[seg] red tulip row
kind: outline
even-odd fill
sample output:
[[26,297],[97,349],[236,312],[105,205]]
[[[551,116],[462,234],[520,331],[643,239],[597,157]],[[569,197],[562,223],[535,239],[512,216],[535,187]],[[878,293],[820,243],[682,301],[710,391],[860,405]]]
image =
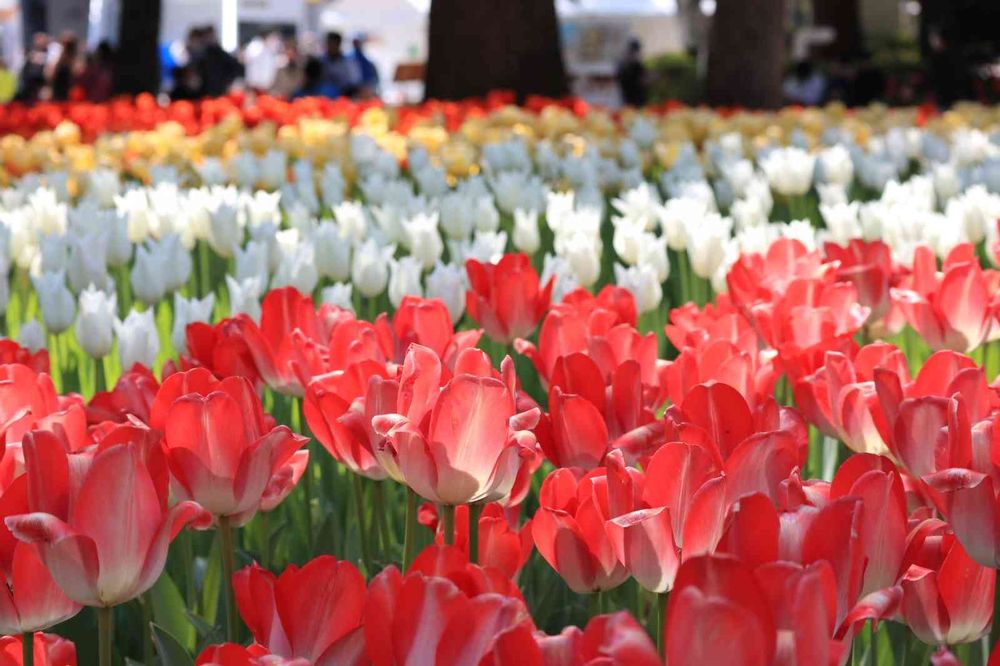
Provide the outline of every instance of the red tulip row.
[[[656,333],[639,333],[633,297],[619,287],[573,292],[556,305],[525,256],[509,255],[493,266],[470,261],[467,312],[482,329],[457,330],[442,302],[407,296],[396,311],[369,322],[283,287],[266,295],[259,324],[245,315],[187,329],[187,354],[163,369],[163,382],[138,365],[88,402],[76,395],[58,396],[46,372],[48,360],[4,341],[0,349],[0,407],[6,451],[0,463],[0,562],[9,593],[0,597],[0,629],[9,634],[40,632],[88,606],[97,608],[104,637],[114,607],[144,594],[163,572],[169,543],[185,527],[219,530],[227,590],[229,643],[206,649],[198,664],[658,664],[843,664],[860,633],[888,619],[902,622],[945,663],[955,658],[946,647],[978,640],[990,630],[999,553],[1000,393],[969,353],[997,336],[997,271],[981,267],[975,247],[959,245],[939,267],[932,253],[918,248],[912,267],[895,265],[880,241],[811,251],[785,238],[763,255],[744,255],[728,275],[729,294],[702,308],[689,304],[673,310],[665,333],[679,355],[662,361]],[[235,570],[233,531],[278,507],[311,471],[307,440],[265,413],[260,395],[265,390],[301,399],[306,425],[324,449],[357,479],[394,480],[409,489],[402,562],[377,572],[366,550],[362,568],[326,555],[277,575],[257,565]],[[653,640],[629,613],[596,614],[587,625],[550,637],[537,629],[516,581],[534,548],[574,593],[597,595],[635,580],[639,620],[652,616]],[[518,372],[510,355],[497,364],[476,344],[494,344],[530,359]],[[417,555],[413,535],[418,521],[434,531],[438,542]],[[38,645],[57,663],[66,643],[39,634]],[[250,648],[237,644],[237,609],[255,638]],[[869,337],[895,335],[903,349]]]

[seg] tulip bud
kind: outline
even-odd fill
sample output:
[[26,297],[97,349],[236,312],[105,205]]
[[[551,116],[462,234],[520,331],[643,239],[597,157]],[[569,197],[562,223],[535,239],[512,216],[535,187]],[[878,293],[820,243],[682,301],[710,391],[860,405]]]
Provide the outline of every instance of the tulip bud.
[[193,298],[188,299],[175,292],[174,297],[174,303],[173,322],[171,338],[175,351],[180,354],[186,353],[187,331],[188,325],[195,322],[211,322],[215,299],[215,293],[210,293],[202,299]]
[[846,187],[853,181],[854,173],[854,166],[849,152],[843,145],[838,143],[822,151],[819,156],[817,174],[822,176],[822,181],[829,184],[836,184]]
[[440,201],[439,207],[440,219],[440,226],[449,239],[458,240],[463,240],[468,238],[476,221],[470,213],[471,204],[467,195],[462,192],[453,192],[444,196]]
[[209,244],[216,253],[223,257],[232,257],[234,250],[243,243],[244,231],[239,221],[237,206],[222,201],[210,215],[209,231],[207,240]]
[[333,216],[342,237],[350,243],[360,242],[367,237],[369,224],[365,211],[364,205],[359,202],[351,201],[346,201],[337,205],[333,210]]
[[268,249],[266,245],[255,240],[249,240],[244,248],[234,247],[235,269],[235,278],[241,282],[250,279],[257,279],[262,285],[266,285],[269,277],[268,254]]
[[426,297],[431,298],[436,298],[443,301],[453,322],[458,322],[465,310],[465,292],[466,288],[465,271],[454,264],[443,264],[439,262],[427,276],[426,281]]
[[643,314],[657,308],[662,300],[662,285],[657,279],[656,273],[652,267],[645,265],[637,265],[626,268],[617,263],[614,268],[617,285],[626,289],[633,295],[638,313]]
[[144,245],[140,245],[136,249],[135,262],[130,273],[133,292],[138,299],[147,305],[152,306],[161,300],[166,291],[165,280],[166,269],[163,265],[163,258],[161,254]]
[[111,351],[114,338],[114,324],[117,314],[117,299],[114,293],[109,294],[91,285],[80,293],[79,300],[79,315],[77,319],[75,329],[77,341],[90,358],[99,359],[104,357]]
[[324,167],[319,179],[319,189],[324,203],[330,208],[335,208],[343,201],[346,184],[341,170],[338,164],[331,162],[327,162]]
[[666,243],[666,239],[662,237],[657,237],[651,234],[645,234],[643,242],[640,246],[638,256],[638,265],[643,265],[648,266],[654,270],[658,282],[663,283],[667,281],[670,273],[670,266]]
[[312,234],[311,239],[314,249],[316,268],[320,275],[327,277],[335,281],[343,281],[349,278],[350,272],[350,263],[351,241],[342,235],[342,230],[330,221],[325,221],[319,225]]
[[114,204],[115,197],[119,195],[121,188],[121,183],[118,171],[108,168],[99,168],[91,171],[87,176],[87,195],[92,198],[102,207],[107,208]]
[[443,252],[443,243],[438,228],[438,213],[432,213],[428,214],[420,213],[404,221],[404,229],[406,241],[411,254],[419,263],[422,270],[429,270],[437,263]]
[[348,282],[339,282],[330,286],[323,288],[321,294],[321,299],[324,304],[332,305],[353,312],[353,285]]
[[368,239],[355,249],[352,267],[351,277],[352,281],[363,297],[369,298],[377,296],[385,291],[388,279],[388,263],[395,253],[395,245],[381,246],[373,239]]
[[40,256],[41,263],[40,268],[40,272],[57,272],[66,268],[68,261],[68,242],[66,237],[60,233],[42,236],[39,242]]
[[758,162],[765,173],[772,190],[784,196],[802,196],[808,192],[812,184],[816,158],[800,148],[790,146],[771,150]]
[[388,286],[389,299],[394,308],[399,306],[404,296],[409,295],[421,296],[423,291],[420,280],[422,271],[421,265],[417,259],[411,256],[404,256],[399,260],[389,259],[390,275]]
[[129,237],[128,224],[127,219],[121,214],[114,211],[108,211],[106,228],[108,229],[107,246],[107,265],[115,267],[123,266],[128,264],[132,257],[133,245]]
[[725,256],[725,248],[730,236],[732,225],[732,219],[722,217],[716,213],[711,213],[698,220],[686,224],[687,242],[687,249],[691,264],[692,271],[699,277],[707,279],[711,277],[722,263]]
[[513,244],[520,251],[533,255],[541,245],[537,210],[524,210],[519,208],[514,211],[514,227],[512,237]]
[[20,345],[28,349],[32,354],[46,347],[45,334],[40,324],[34,318],[21,325],[17,338]]
[[263,290],[261,280],[257,277],[252,277],[241,280],[237,280],[227,274],[225,277],[229,293],[230,311],[232,316],[242,313],[246,314],[259,323],[261,312],[260,297]]
[[67,275],[72,291],[79,293],[90,284],[100,289],[107,289],[111,281],[107,268],[107,247],[108,235],[106,231],[92,233],[87,233],[81,236],[73,235],[69,237],[70,251],[67,269]]
[[66,285],[64,271],[42,273],[40,276],[34,276],[32,280],[38,299],[46,329],[51,333],[58,334],[66,330],[72,324],[75,313],[75,299]]
[[148,309],[140,313],[134,310],[130,311],[128,315],[124,321],[116,319],[114,323],[115,333],[118,339],[118,344],[122,370],[130,369],[137,363],[147,368],[153,368],[159,351],[160,344],[152,309]]
[[583,234],[574,234],[563,244],[559,255],[565,259],[576,282],[581,286],[588,287],[594,284],[600,275],[601,265],[601,251],[599,239],[590,238]]
[[160,239],[159,246],[165,270],[165,276],[164,280],[166,291],[171,292],[182,288],[189,280],[193,267],[192,257],[189,251],[184,247],[178,234],[172,233],[166,235]]
[[293,242],[280,245],[282,258],[272,281],[272,288],[276,288],[289,285],[293,286],[302,293],[309,294],[314,290],[318,282],[319,277],[315,263],[314,249],[311,243]]

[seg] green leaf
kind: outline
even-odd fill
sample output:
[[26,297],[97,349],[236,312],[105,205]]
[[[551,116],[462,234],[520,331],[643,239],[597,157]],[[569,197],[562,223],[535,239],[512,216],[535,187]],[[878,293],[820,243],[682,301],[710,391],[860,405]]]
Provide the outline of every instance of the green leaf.
[[194,666],[194,661],[189,652],[180,644],[176,638],[163,628],[153,623],[151,627],[154,643],[157,649],[158,659],[161,666]]
[[187,616],[187,611],[183,598],[178,589],[168,574],[163,573],[151,589],[148,597],[152,604],[152,615],[155,623],[171,635],[187,652],[194,649],[197,636],[194,626],[190,622]]

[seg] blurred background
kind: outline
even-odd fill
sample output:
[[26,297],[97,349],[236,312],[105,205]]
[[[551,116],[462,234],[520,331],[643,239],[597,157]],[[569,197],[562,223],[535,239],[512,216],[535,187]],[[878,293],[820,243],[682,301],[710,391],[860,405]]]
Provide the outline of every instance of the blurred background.
[[790,103],[816,104],[839,100],[853,106],[871,103],[949,105],[962,98],[994,103],[1000,96],[1000,0],[503,0],[6,0],[0,0],[0,100],[103,100],[117,93],[155,92],[178,100],[223,94],[234,87],[290,97],[309,95],[379,97],[389,104],[415,103],[425,98],[462,99],[500,89],[513,91],[521,102],[533,94],[558,97],[570,94],[613,108],[670,101],[770,108]]

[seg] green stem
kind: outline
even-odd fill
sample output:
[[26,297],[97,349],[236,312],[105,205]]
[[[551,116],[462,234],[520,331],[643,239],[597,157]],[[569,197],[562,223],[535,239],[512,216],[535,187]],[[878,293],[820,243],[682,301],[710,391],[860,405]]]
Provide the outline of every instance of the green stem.
[[99,392],[106,391],[107,382],[106,381],[103,359],[93,359],[95,375],[94,390],[95,394]]
[[478,564],[479,560],[479,528],[480,516],[484,506],[480,503],[469,504],[469,561],[474,564]]
[[224,587],[226,594],[226,606],[227,620],[226,629],[227,641],[233,643],[238,642],[238,612],[232,580],[235,573],[235,553],[233,529],[228,516],[219,516],[219,530],[221,541],[221,556],[223,571]]
[[150,664],[154,663],[154,648],[151,627],[153,621],[152,612],[152,600],[151,595],[148,591],[141,596],[140,602],[142,617],[142,636],[143,654],[144,664]]
[[661,657],[663,657],[665,648],[664,641],[664,629],[665,625],[667,604],[669,596],[668,592],[656,594],[657,598],[657,614],[656,637],[657,650]]
[[34,636],[34,632],[25,632],[22,637],[22,666],[34,666],[34,647],[33,642]]
[[98,607],[96,610],[98,618],[99,666],[112,666],[113,632],[113,607]]
[[352,474],[353,485],[356,510],[356,516],[358,523],[359,536],[362,553],[362,558],[368,575],[373,574],[370,544],[368,531],[365,519],[365,512],[363,479],[360,475]]
[[385,491],[384,481],[373,481],[373,494],[374,516],[375,524],[381,545],[383,560],[388,560],[388,555],[391,548],[390,537],[386,514]]
[[[302,480],[306,506],[306,533],[308,549],[311,554],[315,551],[315,532],[312,519],[313,489],[312,468],[307,464]],[[293,430],[305,436],[305,430],[304,401],[297,398],[292,398],[292,410]],[[309,442],[305,446],[309,448]]]
[[261,528],[262,540],[261,555],[262,565],[264,569],[270,569],[270,563],[271,548],[270,539],[270,527],[269,512],[261,512]]
[[406,506],[403,558],[402,563],[404,573],[408,569],[410,564],[413,560],[415,554],[417,523],[417,495],[411,488],[407,487],[406,492],[407,497]]
[[442,510],[443,526],[444,540],[446,545],[454,545],[454,539],[455,505],[443,505]]
[[204,297],[211,291],[212,287],[210,264],[209,265],[208,245],[206,241],[202,240],[198,242],[199,273],[201,292],[200,296]]

